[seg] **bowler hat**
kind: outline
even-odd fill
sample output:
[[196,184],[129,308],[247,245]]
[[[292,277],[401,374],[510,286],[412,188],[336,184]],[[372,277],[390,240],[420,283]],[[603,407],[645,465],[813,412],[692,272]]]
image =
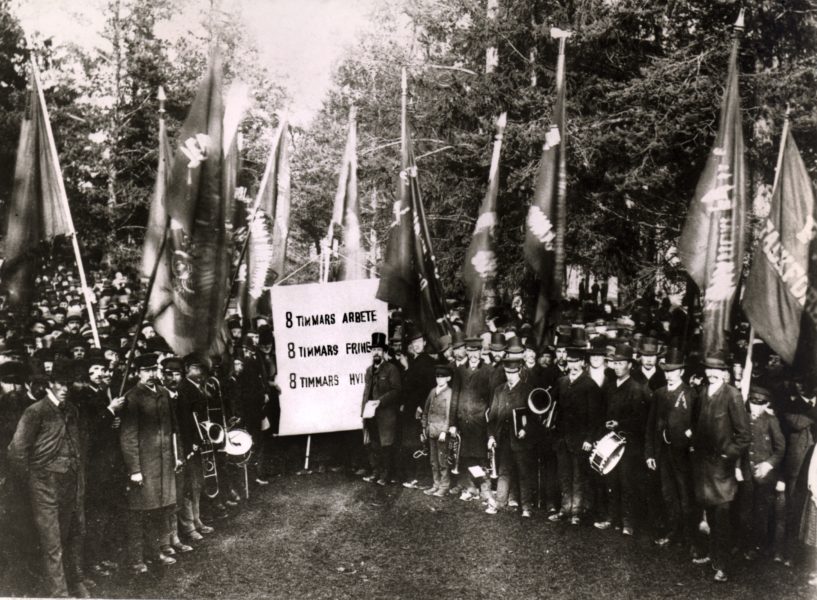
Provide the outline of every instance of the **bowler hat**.
[[507,356],[501,359],[501,363],[504,368],[511,371],[518,370],[521,366],[523,362],[523,358],[516,356]]
[[703,363],[706,369],[712,369],[729,370],[730,367],[727,361],[727,356],[725,352],[721,351],[717,351],[706,356]]
[[771,395],[768,389],[756,385],[752,385],[749,392],[749,401],[754,404],[765,404],[769,403],[771,399]]
[[472,350],[482,350],[482,338],[478,336],[474,336],[466,338],[465,343],[467,349]]
[[183,358],[185,369],[188,369],[192,367],[198,367],[205,368],[208,366],[207,363],[201,355],[195,352],[194,352],[187,355]]
[[0,382],[22,385],[26,375],[26,367],[25,363],[18,361],[7,361],[7,362],[0,364]]
[[616,344],[613,354],[608,360],[615,361],[632,361],[634,353],[633,348],[629,344],[625,343]]
[[640,354],[646,356],[657,356],[661,354],[660,347],[656,338],[650,337],[645,337],[641,339],[639,350]]

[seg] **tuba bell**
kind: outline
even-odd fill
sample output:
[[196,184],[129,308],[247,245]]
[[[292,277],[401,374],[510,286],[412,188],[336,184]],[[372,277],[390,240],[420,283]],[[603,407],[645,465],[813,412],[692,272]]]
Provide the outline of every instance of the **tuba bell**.
[[531,412],[539,417],[543,425],[549,429],[553,427],[553,419],[555,411],[555,404],[549,390],[544,388],[535,388],[530,393],[527,400],[528,406]]
[[216,447],[221,447],[225,442],[225,435],[224,428],[220,424],[207,420],[199,423],[199,426],[203,434],[207,436],[209,442]]

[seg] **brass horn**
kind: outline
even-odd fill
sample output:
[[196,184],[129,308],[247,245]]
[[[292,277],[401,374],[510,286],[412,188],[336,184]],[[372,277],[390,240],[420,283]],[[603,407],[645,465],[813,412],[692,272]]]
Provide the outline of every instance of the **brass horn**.
[[553,401],[550,393],[548,389],[540,388],[535,388],[530,393],[527,400],[528,406],[533,413],[539,415],[543,415],[551,411],[553,407]]
[[543,426],[547,429],[551,429],[554,425],[553,420],[556,406],[550,393],[549,389],[541,388],[535,388],[530,392],[527,402],[528,406],[532,413],[538,416]]

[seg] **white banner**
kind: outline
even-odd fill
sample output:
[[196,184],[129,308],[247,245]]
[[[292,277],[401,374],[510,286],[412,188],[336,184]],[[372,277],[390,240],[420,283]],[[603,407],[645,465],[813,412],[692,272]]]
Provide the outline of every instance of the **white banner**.
[[375,298],[379,279],[272,287],[272,312],[278,373],[277,382],[281,389],[279,435],[296,435],[360,429],[365,370],[371,363],[370,345],[372,332],[388,332],[388,315],[387,304]]

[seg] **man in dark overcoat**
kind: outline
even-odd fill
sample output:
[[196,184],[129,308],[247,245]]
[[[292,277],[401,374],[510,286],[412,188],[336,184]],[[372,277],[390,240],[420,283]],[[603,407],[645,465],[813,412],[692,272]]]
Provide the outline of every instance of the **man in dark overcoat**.
[[361,406],[361,415],[363,416],[367,402],[375,402],[376,406],[373,417],[362,419],[372,473],[363,479],[386,486],[394,474],[394,448],[398,424],[399,402],[402,384],[400,372],[396,366],[384,359],[384,354],[388,346],[385,334],[379,333],[372,334],[371,347],[372,363],[365,372],[365,383]]
[[468,469],[474,466],[484,466],[486,462],[487,423],[486,412],[490,405],[490,367],[481,360],[482,339],[476,336],[465,340],[467,355],[467,363],[456,368],[456,374],[459,396],[454,426],[461,437],[460,446],[459,485],[462,489],[461,500],[471,500],[481,496],[486,501],[490,494],[490,480],[483,478],[478,489]]
[[519,484],[522,517],[531,518],[533,479],[532,441],[524,427],[514,427],[514,409],[527,409],[527,400],[532,389],[529,384],[520,380],[521,357],[507,357],[502,359],[502,365],[505,372],[506,381],[494,389],[490,408],[488,414],[488,449],[496,452],[496,459],[498,475],[496,502],[490,503],[486,513],[495,514],[498,508],[503,508],[507,505],[512,474],[516,474]]
[[567,357],[568,373],[558,381],[556,424],[558,467],[560,477],[562,502],[560,511],[552,515],[550,519],[554,522],[568,517],[573,525],[579,525],[582,517],[589,509],[591,504],[589,453],[595,440],[595,435],[603,421],[603,409],[601,391],[584,369],[584,351],[577,348],[569,348]]
[[700,399],[700,412],[693,434],[692,442],[693,454],[693,470],[696,499],[706,510],[710,531],[709,542],[710,556],[693,559],[696,563],[704,563],[711,559],[716,581],[724,583],[727,579],[726,572],[730,546],[730,505],[737,493],[738,483],[735,474],[739,459],[750,444],[751,434],[748,414],[739,391],[728,383],[730,367],[723,352],[717,352],[705,358],[704,365],[708,383]]
[[668,383],[654,392],[647,423],[645,442],[645,458],[648,469],[659,474],[662,484],[663,499],[669,519],[667,529],[655,541],[657,545],[664,546],[674,539],[681,540],[694,554],[693,543],[699,517],[694,497],[690,449],[693,426],[693,417],[696,413],[697,390],[683,381],[685,361],[683,354],[678,348],[670,348],[664,361],[660,366]]
[[123,411],[120,432],[120,443],[126,470],[129,477],[127,496],[129,510],[128,521],[128,552],[132,570],[137,573],[146,572],[145,558],[162,565],[173,565],[176,560],[161,553],[162,542],[167,539],[170,533],[167,529],[168,512],[173,511],[176,503],[175,469],[182,464],[174,455],[174,424],[167,390],[158,384],[159,368],[156,354],[148,353],[136,357],[134,365],[138,371],[139,382],[125,394],[126,405]]

